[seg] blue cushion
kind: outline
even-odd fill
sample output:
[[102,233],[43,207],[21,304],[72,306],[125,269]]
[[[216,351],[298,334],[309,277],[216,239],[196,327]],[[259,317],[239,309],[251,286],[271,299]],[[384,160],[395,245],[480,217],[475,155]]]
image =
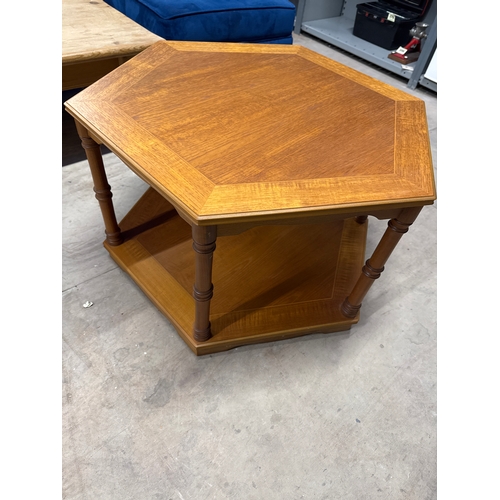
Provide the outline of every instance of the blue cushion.
[[226,42],[292,43],[292,36],[295,14],[295,6],[288,0],[103,0],[108,4],[150,31],[167,40]]

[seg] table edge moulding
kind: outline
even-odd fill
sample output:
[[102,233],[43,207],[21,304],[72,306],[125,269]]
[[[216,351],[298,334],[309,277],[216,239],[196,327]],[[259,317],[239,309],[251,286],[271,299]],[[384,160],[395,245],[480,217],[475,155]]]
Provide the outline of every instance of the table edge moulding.
[[[101,209],[106,232],[105,248],[121,268],[126,271],[155,305],[171,322],[181,337],[196,355],[202,355],[226,350],[243,345],[272,341],[313,333],[329,333],[349,330],[358,321],[361,304],[374,281],[380,276],[391,253],[425,205],[431,205],[436,198],[424,103],[420,100],[302,47],[281,45],[259,45],[162,41],[153,45],[67,102],[66,109],[73,116],[88,159],[96,196]],[[126,114],[111,102],[98,106],[106,98],[126,89],[156,69],[150,60],[159,61],[175,53],[286,54],[299,57],[391,100],[396,116],[394,129],[403,143],[394,147],[394,172],[390,174],[257,183],[222,185],[205,178],[184,158],[164,144],[159,147],[154,136],[139,130],[131,140],[126,135],[137,128]],[[118,223],[99,145],[104,144],[150,186],[122,221]],[[365,250],[369,215],[390,221],[371,257],[365,263]],[[248,200],[256,184],[262,197],[256,197],[252,205]],[[120,126],[114,127],[113,117],[119,117]]]

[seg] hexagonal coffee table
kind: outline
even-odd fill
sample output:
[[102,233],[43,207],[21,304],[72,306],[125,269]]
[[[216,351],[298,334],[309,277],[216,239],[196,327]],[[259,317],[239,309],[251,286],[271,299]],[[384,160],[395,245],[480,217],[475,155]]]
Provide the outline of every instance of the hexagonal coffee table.
[[[373,281],[379,277],[393,249],[423,208],[436,198],[424,102],[300,46],[193,43],[160,41],[68,101],[65,108],[74,117],[86,151],[107,233],[104,247],[174,325],[180,335],[196,354],[207,354],[247,344],[277,340],[310,333],[344,331],[358,321],[361,304]],[[99,146],[102,142],[151,187],[119,224],[116,219]],[[371,258],[363,266],[368,215],[390,222]]]

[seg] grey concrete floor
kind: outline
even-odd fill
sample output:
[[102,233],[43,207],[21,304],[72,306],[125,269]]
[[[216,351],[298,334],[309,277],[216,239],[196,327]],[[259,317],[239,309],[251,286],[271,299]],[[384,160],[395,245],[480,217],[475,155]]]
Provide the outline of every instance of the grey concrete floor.
[[[436,205],[426,207],[393,253],[381,278],[375,283],[364,302],[359,323],[347,334],[319,334],[279,342],[243,347],[210,356],[195,357],[170,324],[104,250],[102,221],[85,160],[63,166],[63,297],[63,375],[63,498],[69,500],[98,500],[307,499],[383,500],[402,499],[437,499],[436,296]],[[408,90],[405,81],[303,35],[296,35],[294,41],[425,100],[435,166],[437,122],[436,95],[426,89]],[[146,187],[112,154],[104,155],[119,220],[126,213]],[[370,218],[367,255],[373,250],[387,224]],[[83,308],[85,301],[93,301],[93,307]]]

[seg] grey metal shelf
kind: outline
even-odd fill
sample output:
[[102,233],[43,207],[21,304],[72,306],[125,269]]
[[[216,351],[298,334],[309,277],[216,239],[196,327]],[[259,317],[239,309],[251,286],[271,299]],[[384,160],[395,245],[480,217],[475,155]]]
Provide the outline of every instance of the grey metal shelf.
[[437,92],[437,83],[424,77],[423,77],[419,80],[419,84],[436,92]]
[[408,86],[413,89],[415,89],[419,83],[428,88],[437,92],[437,83],[425,78],[425,72],[437,48],[437,20],[434,20],[427,37],[425,45],[424,44],[414,72],[410,78]]
[[[343,16],[335,17],[302,23],[301,30],[310,34],[346,51],[375,64],[378,66],[409,79],[412,74],[412,70],[404,69],[401,64],[388,58],[389,51],[373,44],[353,35],[354,20]],[[409,67],[414,67],[416,63],[412,63]]]
[[414,88],[419,84],[426,86],[431,89],[437,91],[437,83],[421,78],[437,45],[437,33],[436,29],[437,19],[436,8],[437,0],[432,3],[425,20],[431,27],[428,38],[424,41],[422,53],[418,61],[408,65],[403,65],[388,58],[389,50],[382,48],[353,35],[353,31],[358,4],[364,0],[296,0],[297,12],[295,32],[299,34],[301,30],[336,47],[340,48],[369,62],[409,80],[409,87]]

